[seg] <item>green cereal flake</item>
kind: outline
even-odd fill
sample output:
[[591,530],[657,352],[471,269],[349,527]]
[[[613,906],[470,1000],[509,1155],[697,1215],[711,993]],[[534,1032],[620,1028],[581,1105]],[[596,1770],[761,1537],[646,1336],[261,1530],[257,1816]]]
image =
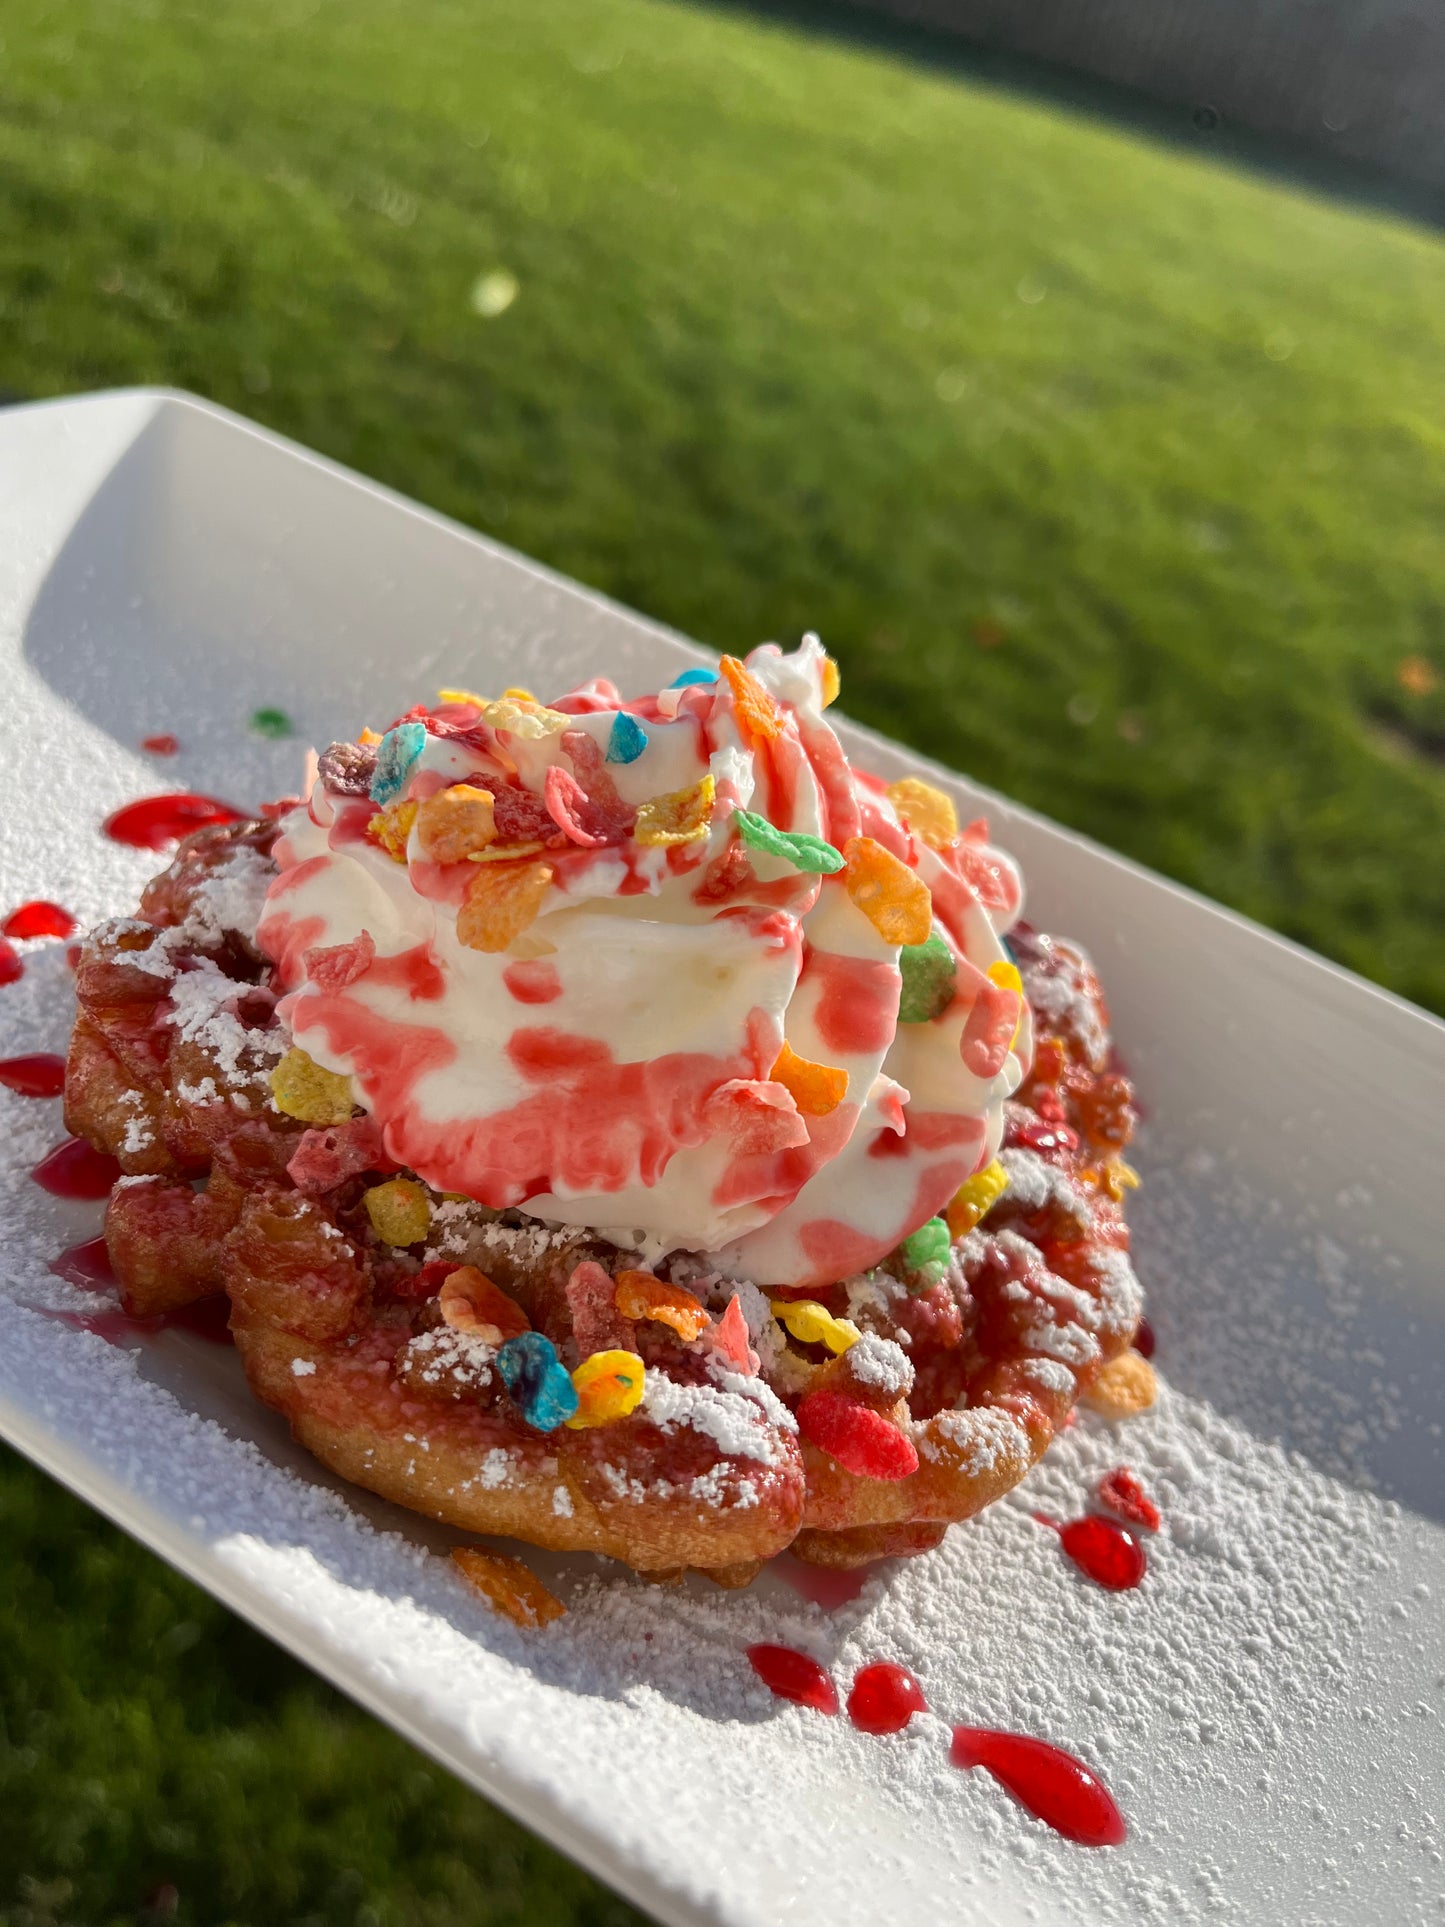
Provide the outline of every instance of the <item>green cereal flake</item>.
[[734,819],[743,840],[748,846],[786,861],[801,872],[819,875],[833,874],[845,867],[841,853],[827,842],[804,834],[780,831],[763,817],[745,810],[736,810]]
[[946,1273],[951,1250],[951,1234],[944,1218],[936,1217],[928,1221],[903,1241],[898,1249],[915,1289],[927,1289],[938,1283]]
[[942,1014],[953,1000],[956,987],[956,961],[946,941],[935,932],[921,944],[902,947],[899,960],[902,977],[902,987],[898,1016],[899,1022],[911,1024],[928,1022]]
[[262,707],[254,711],[249,718],[249,726],[253,732],[271,739],[283,739],[295,734],[292,720],[286,711],[273,707]]

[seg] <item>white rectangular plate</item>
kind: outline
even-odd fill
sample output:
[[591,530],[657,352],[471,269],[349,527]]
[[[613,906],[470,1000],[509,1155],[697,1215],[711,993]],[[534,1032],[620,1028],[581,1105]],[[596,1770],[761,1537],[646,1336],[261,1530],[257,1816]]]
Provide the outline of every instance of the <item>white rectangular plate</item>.
[[[1048,1922],[1436,1920],[1441,1903],[1442,1669],[1445,1305],[1440,1266],[1445,1026],[1240,920],[952,776],[942,778],[1022,861],[1035,920],[1085,941],[1103,971],[1124,1055],[1148,1104],[1135,1243],[1168,1387],[1156,1412],[1124,1429],[1083,1418],[1026,1487],[924,1559],[887,1568],[829,1615],[771,1570],[749,1594],[651,1588],[589,1560],[537,1562],[573,1599],[567,1618],[530,1637],[488,1616],[441,1559],[449,1535],[326,1478],[246,1392],[233,1354],[176,1332],[124,1351],[37,1312],[81,1302],[45,1270],[48,1257],[99,1228],[99,1206],[59,1205],[26,1180],[30,1164],[62,1134],[57,1105],[0,1095],[0,1431],[61,1480],[479,1788],[667,1922]],[[105,813],[138,795],[191,785],[247,804],[296,788],[302,747],[398,712],[442,683],[562,688],[588,672],[651,688],[700,654],[682,639],[233,417],[180,396],[133,391],[0,414],[0,631],[9,749],[0,772],[0,898],[59,898],[85,920],[128,909],[157,862],[100,838]],[[1132,1825],[1125,1848],[1090,1854],[1032,1823],[991,1780],[946,1765],[948,1719],[1030,1731],[1082,1753],[1112,1785]],[[936,1712],[887,1742],[773,1700],[750,1678],[742,1648],[759,1637],[808,1646],[845,1683],[860,1662],[894,1658],[920,1675]],[[1167,1514],[1142,1588],[1115,1596],[1084,1582],[1030,1512],[1081,1512],[1100,1473],[1123,1460],[1137,1468]],[[25,980],[0,991],[0,1050],[63,1049],[72,1009],[61,945],[29,945]],[[890,775],[929,765],[850,726],[849,748]],[[245,728],[258,705],[289,711],[303,742],[268,742]],[[142,756],[140,738],[167,729],[184,747],[170,764]]]

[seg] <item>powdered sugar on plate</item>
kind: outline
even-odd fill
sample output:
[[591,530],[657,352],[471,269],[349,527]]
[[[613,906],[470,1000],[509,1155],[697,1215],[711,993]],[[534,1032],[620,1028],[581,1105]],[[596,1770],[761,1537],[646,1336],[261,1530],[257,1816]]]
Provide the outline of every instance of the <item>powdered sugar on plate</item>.
[[[234,1354],[177,1331],[119,1348],[42,1314],[96,1305],[46,1269],[59,1250],[96,1234],[101,1210],[48,1198],[26,1173],[60,1137],[59,1104],[0,1093],[0,1431],[371,1707],[665,1919],[683,1921],[1316,1922],[1441,1919],[1442,1599],[1440,1384],[1445,1375],[1445,1309],[1413,1257],[1425,1236],[1363,1195],[1293,1203],[1287,1160],[1234,1158],[1236,1120],[1158,1099],[1131,1211],[1165,1387],[1158,1409],[1124,1427],[1085,1414],[1017,1494],[950,1535],[936,1554],[879,1568],[829,1612],[799,1591],[785,1559],[744,1593],[649,1586],[598,1561],[524,1554],[570,1606],[552,1628],[527,1635],[492,1616],[450,1570],[451,1534],[331,1480],[245,1390]],[[213,754],[182,777],[244,799],[290,786],[275,746],[245,740],[239,721],[261,699],[298,714],[343,664],[358,706],[384,710],[390,685],[358,641],[385,596],[359,579],[345,612],[321,619],[352,576],[317,562],[291,474],[329,488],[327,528],[348,528],[349,486],[248,435],[246,461],[268,459],[264,486],[157,488],[152,514],[214,519],[110,550],[88,695],[170,630],[215,652],[209,706],[150,718]],[[106,811],[155,786],[138,753],[77,710],[55,685],[55,664],[86,605],[77,588],[37,627],[29,608],[94,481],[38,511],[35,461],[11,504],[0,463],[0,647],[9,650],[17,725],[48,779],[0,771],[0,880],[9,904],[42,890],[89,920],[129,907],[158,860],[105,844],[94,829]],[[988,1776],[947,1765],[949,1721],[1016,1729],[1066,1746],[1100,1771],[1129,1817],[1127,1846],[1089,1854],[1033,1823]],[[888,1740],[772,1699],[742,1656],[759,1639],[811,1652],[845,1690],[858,1665],[894,1659],[918,1675],[933,1710]],[[605,666],[623,676],[670,645],[490,551],[477,550],[474,607],[511,608],[509,679],[556,646],[569,624],[616,639]],[[1079,1517],[1102,1476],[1122,1463],[1134,1468],[1165,1516],[1138,1590],[1111,1594],[1086,1581],[1032,1514]],[[71,1011],[62,945],[30,943],[23,980],[0,989],[0,1051],[62,1049]],[[1138,1023],[1088,918],[1128,1048],[1165,1067],[1184,1052],[1203,1081],[1228,1038],[1193,1020],[1197,993],[1176,983],[1169,1036]],[[391,569],[414,617],[444,568],[386,548],[387,517],[426,522],[368,497],[366,533],[346,553]],[[1083,876],[1102,889],[1110,861],[1076,848],[1031,866],[1034,914],[1046,926]],[[277,681],[258,691],[205,621],[232,621],[242,593],[277,598],[243,611]],[[206,556],[206,592],[124,584],[121,572],[152,553]],[[149,471],[131,470],[122,499],[133,514]],[[511,1476],[504,1452],[477,1468],[483,1483]],[[1369,1128],[1388,1149],[1391,1113],[1376,1105]],[[70,462],[86,437],[70,427],[56,443]],[[287,568],[253,567],[268,541]],[[459,1210],[459,1238],[483,1229]]]

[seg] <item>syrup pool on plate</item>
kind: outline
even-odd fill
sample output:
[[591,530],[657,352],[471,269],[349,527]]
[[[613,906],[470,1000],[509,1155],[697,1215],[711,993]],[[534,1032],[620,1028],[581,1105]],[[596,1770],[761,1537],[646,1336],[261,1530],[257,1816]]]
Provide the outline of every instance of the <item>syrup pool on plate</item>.
[[97,1151],[83,1139],[73,1138],[64,1141],[45,1156],[32,1170],[30,1175],[44,1190],[57,1197],[80,1201],[98,1201],[106,1198],[121,1172],[118,1161],[108,1154]]
[[1113,1520],[1091,1514],[1062,1525],[1042,1514],[1034,1514],[1035,1520],[1057,1534],[1065,1553],[1079,1569],[1101,1586],[1114,1591],[1132,1590],[1140,1584],[1146,1574],[1148,1562],[1143,1546],[1126,1527]]
[[1128,1834],[1124,1818],[1105,1785],[1080,1760],[1052,1744],[1022,1735],[962,1725],[954,1727],[950,1755],[951,1764],[964,1769],[984,1768],[1031,1814],[1074,1843],[1092,1847],[1121,1845]]
[[76,928],[76,918],[62,906],[49,900],[36,899],[22,904],[8,915],[0,926],[0,934],[9,939],[60,938],[69,937]]
[[37,1098],[47,1098],[61,1095],[64,1089],[65,1059],[55,1053],[34,1053],[0,1060],[0,1084],[19,1095]]
[[113,840],[133,847],[158,851],[163,850],[199,829],[243,820],[242,812],[223,802],[196,793],[180,792],[142,799],[113,812],[103,823],[104,833]]

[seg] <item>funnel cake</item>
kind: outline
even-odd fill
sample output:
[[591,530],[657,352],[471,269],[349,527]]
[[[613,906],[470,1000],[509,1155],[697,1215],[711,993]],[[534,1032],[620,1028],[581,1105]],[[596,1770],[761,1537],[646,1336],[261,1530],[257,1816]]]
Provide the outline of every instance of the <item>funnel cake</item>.
[[737,1585],[779,1550],[840,1567],[922,1550],[1019,1481],[1103,1370],[1128,1349],[1142,1310],[1123,1217],[1132,1092],[1112,1063],[1103,995],[1084,954],[1021,923],[1018,873],[943,793],[912,778],[890,786],[851,767],[825,716],[837,671],[812,638],[791,656],[768,647],[629,702],[599,679],[545,706],[522,690],[489,700],[460,691],[320,756],[306,796],[269,820],[201,830],[144,893],[138,915],[99,926],[82,946],[67,1084],[67,1125],[121,1162],[105,1233],[126,1309],[144,1315],[223,1291],[249,1383],[318,1458],[358,1484],[456,1527],[612,1556],[649,1573],[695,1568]]

